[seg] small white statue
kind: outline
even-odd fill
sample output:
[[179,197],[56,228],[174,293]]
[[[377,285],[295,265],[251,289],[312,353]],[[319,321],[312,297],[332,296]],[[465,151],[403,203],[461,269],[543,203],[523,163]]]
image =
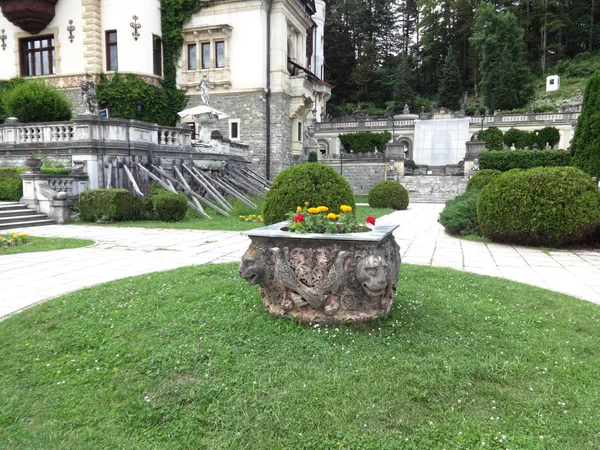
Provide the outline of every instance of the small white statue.
[[202,101],[204,105],[209,106],[210,106],[210,99],[209,90],[212,86],[206,75],[204,75],[201,81],[200,85]]

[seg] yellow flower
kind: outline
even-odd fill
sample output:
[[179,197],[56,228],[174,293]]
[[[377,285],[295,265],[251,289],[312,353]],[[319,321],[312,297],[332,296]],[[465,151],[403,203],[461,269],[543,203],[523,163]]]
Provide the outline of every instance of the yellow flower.
[[246,219],[246,216],[242,215],[240,215],[239,218],[242,219]]
[[341,215],[340,214],[336,214],[336,219],[340,219],[341,217]]
[[312,207],[314,208],[308,208],[308,212],[311,214],[318,214],[320,212],[318,208]]
[[12,235],[13,240],[14,239],[18,239],[18,236],[16,235]]
[[302,212],[302,208],[301,206],[297,206],[296,212],[298,213]]
[[253,214],[251,215],[249,215],[248,217],[249,219],[253,219],[257,216]]
[[328,207],[324,206],[320,206],[317,208],[319,212],[323,212],[324,213],[329,211]]
[[336,220],[338,217],[338,215],[334,213],[329,213],[327,216],[328,219],[332,220]]
[[347,213],[352,212],[352,207],[347,205],[341,205],[340,208],[341,212]]
[[19,237],[26,237],[29,235],[26,233],[21,233],[20,232]]
[[306,201],[304,203],[305,206],[308,206],[310,203]]
[[263,218],[260,214],[258,217],[258,221],[262,222],[263,220]]

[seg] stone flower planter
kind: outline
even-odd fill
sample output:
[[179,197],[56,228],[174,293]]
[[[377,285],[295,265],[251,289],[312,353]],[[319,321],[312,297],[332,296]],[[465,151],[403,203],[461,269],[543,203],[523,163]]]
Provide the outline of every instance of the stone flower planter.
[[27,158],[25,161],[26,166],[30,169],[32,173],[38,173],[40,170],[43,164],[42,160],[39,158]]
[[289,319],[295,318],[306,324],[332,324],[365,321],[385,317],[390,311],[397,286],[401,260],[399,248],[392,233],[397,226],[376,226],[372,232],[340,234],[303,234],[280,231],[287,223],[283,222],[244,233],[252,240],[240,263],[239,274],[251,285],[258,284],[264,305],[272,315]]

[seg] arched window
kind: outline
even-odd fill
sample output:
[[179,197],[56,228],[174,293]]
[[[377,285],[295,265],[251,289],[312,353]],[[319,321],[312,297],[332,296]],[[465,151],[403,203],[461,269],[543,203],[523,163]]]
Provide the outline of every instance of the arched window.
[[318,140],[318,145],[319,151],[322,156],[328,155],[329,153],[329,145],[327,141],[323,140]]

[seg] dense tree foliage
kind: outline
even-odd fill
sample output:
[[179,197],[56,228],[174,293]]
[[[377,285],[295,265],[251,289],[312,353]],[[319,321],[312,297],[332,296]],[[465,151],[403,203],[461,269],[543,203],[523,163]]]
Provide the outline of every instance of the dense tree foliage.
[[[439,96],[448,94],[461,95],[467,90],[480,98],[490,108],[510,109],[525,106],[530,95],[529,73],[540,75],[554,67],[561,74],[561,60],[591,53],[600,49],[600,0],[519,0],[495,2],[481,2],[477,0],[328,0],[325,42],[327,78],[334,86],[333,94],[327,108],[331,115],[350,114],[360,104],[362,110],[378,109],[387,113],[400,111],[406,102],[413,112],[422,106],[429,107],[434,102],[450,108]],[[454,55],[461,85],[449,90],[443,74],[448,68],[446,59],[450,53]],[[494,30],[476,30],[476,16],[485,16]],[[492,87],[491,76],[498,83],[498,88]]]
[[581,113],[571,147],[571,151],[573,156],[573,165],[581,169],[592,176],[600,177],[600,72],[596,72],[589,80],[585,91]]

